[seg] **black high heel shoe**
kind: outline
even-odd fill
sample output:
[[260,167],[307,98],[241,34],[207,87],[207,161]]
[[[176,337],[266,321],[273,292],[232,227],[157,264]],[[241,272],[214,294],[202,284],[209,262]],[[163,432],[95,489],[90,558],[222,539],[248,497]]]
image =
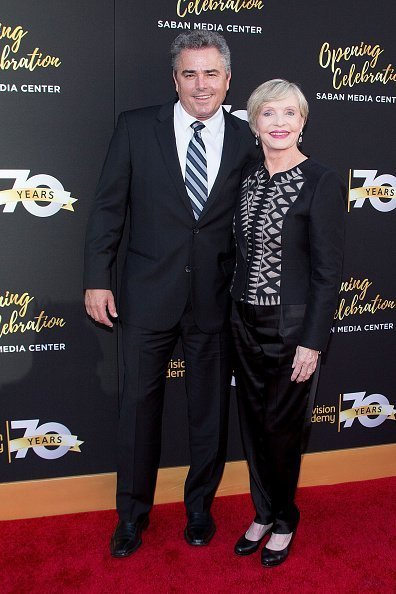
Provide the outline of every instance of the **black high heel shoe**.
[[239,539],[235,545],[234,552],[238,555],[242,556],[246,556],[251,554],[257,551],[262,541],[267,534],[271,531],[272,524],[265,532],[262,536],[258,541],[252,541],[246,538],[245,534],[241,537]]
[[268,567],[272,567],[277,566],[284,562],[287,558],[289,554],[291,546],[295,536],[295,530],[292,535],[291,539],[289,543],[285,548],[278,551],[272,550],[264,546],[261,553],[261,562],[263,566]]

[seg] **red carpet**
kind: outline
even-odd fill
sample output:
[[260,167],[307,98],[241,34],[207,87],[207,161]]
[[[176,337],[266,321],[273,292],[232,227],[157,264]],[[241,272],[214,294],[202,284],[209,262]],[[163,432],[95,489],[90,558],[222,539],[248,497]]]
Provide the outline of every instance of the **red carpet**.
[[1,594],[70,593],[134,593],[138,594],[171,593],[217,594],[234,593],[248,594],[258,592],[298,594],[302,593],[345,594],[349,593],[396,594],[396,499],[395,494],[396,478],[373,481],[300,489],[297,498],[301,513],[301,521],[289,560],[279,568],[265,569],[261,567],[259,553],[243,558],[233,555],[233,545],[252,519],[252,507],[248,496],[223,497],[215,500],[213,512],[218,529],[209,547],[193,548],[185,543],[182,534],[185,522],[183,504],[156,505],[151,515],[151,524],[144,536],[143,547],[128,559],[116,560],[109,557],[108,542],[116,520],[115,511],[78,514],[28,520],[1,522],[0,567],[0,590]]

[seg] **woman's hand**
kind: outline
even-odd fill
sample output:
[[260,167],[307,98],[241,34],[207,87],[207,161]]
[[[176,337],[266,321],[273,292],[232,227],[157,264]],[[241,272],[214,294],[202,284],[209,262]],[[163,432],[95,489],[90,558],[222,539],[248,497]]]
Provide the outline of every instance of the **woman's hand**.
[[298,383],[308,380],[314,372],[316,368],[319,354],[321,352],[301,346],[297,346],[295,355],[292,366],[293,370],[294,370],[291,377],[291,381],[295,381]]

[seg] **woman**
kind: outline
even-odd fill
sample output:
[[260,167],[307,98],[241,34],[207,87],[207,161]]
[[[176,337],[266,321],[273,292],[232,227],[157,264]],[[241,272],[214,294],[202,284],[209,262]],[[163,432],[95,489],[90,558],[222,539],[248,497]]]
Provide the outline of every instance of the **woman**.
[[294,498],[300,467],[302,435],[309,391],[320,354],[326,348],[336,307],[341,276],[345,204],[342,183],[334,172],[304,155],[299,148],[308,114],[308,103],[298,86],[285,80],[275,79],[262,84],[252,94],[248,102],[248,117],[250,126],[263,150],[263,158],[249,166],[244,173],[240,199],[235,218],[235,232],[237,244],[237,262],[232,289],[233,305],[232,324],[237,357],[235,372],[242,437],[249,468],[252,499],[256,510],[254,521],[234,547],[238,555],[247,555],[257,550],[265,535],[271,533],[269,540],[262,550],[262,565],[269,567],[278,565],[286,559],[299,521],[299,512],[294,502]]

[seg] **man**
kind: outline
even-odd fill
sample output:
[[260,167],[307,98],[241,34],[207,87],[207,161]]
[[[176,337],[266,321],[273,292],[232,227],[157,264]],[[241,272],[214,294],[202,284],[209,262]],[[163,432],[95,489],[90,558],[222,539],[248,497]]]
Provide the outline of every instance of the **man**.
[[230,283],[234,266],[232,223],[242,166],[255,154],[253,138],[246,123],[225,112],[221,106],[228,90],[231,76],[229,50],[223,36],[211,32],[195,31],[179,35],[171,45],[173,75],[179,102],[125,112],[120,115],[99,183],[87,234],[85,280],[87,313],[96,321],[111,327],[113,318],[117,317],[110,276],[128,209],[130,213],[130,231],[120,299],[125,376],[119,428],[117,480],[117,509],[120,518],[110,545],[113,557],[127,557],[141,545],[141,534],[148,524],[148,515],[152,505],[160,456],[162,411],[167,366],[177,340],[181,338],[185,357],[191,464],[185,486],[185,502],[188,520],[184,536],[190,545],[206,545],[216,530],[209,510],[225,464],[230,378],[231,374],[228,320]]

